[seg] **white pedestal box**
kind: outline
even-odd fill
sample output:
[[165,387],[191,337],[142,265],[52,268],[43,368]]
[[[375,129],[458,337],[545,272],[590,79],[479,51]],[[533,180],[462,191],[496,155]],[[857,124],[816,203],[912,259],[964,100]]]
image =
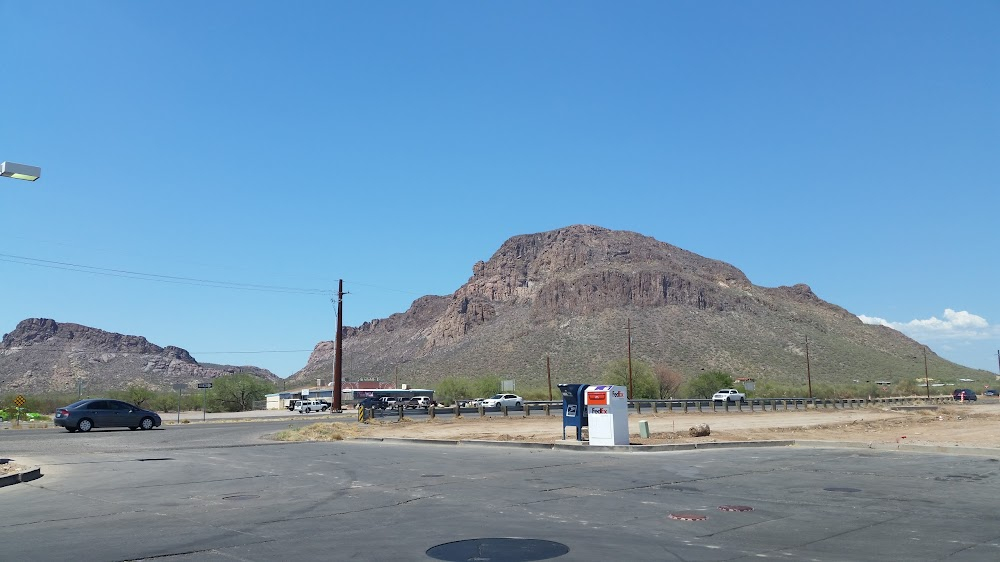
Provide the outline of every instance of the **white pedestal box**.
[[626,387],[622,386],[600,385],[587,387],[586,392],[586,405],[588,418],[589,436],[590,445],[608,446],[629,444],[628,417],[628,407]]

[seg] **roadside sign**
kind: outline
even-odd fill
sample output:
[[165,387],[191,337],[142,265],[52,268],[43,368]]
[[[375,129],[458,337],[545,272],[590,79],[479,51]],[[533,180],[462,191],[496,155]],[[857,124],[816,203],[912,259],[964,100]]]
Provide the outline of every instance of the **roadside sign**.
[[187,388],[188,385],[182,383],[172,384],[172,388],[179,391]]
[[200,389],[211,389],[213,386],[211,382],[207,383],[198,383],[197,387]]
[[26,400],[24,396],[22,395],[17,395],[14,399],[14,403],[16,407],[20,407],[24,406]]

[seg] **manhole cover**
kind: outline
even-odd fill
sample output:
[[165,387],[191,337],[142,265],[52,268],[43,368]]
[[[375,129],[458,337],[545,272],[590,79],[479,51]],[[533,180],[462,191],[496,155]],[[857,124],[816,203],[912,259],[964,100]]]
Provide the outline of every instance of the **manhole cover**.
[[862,490],[856,488],[844,487],[830,487],[828,488],[824,488],[825,491],[837,492],[852,493],[861,492]]
[[702,514],[694,513],[671,513],[669,516],[670,519],[686,521],[702,521],[707,520],[707,516]]
[[729,512],[748,512],[753,511],[753,507],[749,506],[739,505],[723,505],[718,507],[719,510]]
[[547,540],[516,538],[479,538],[452,542],[439,545],[426,550],[427,555],[435,559],[451,562],[526,562],[552,559],[568,553],[570,549],[564,544]]
[[256,499],[260,497],[259,495],[247,494],[236,495],[226,496],[221,499],[227,500],[231,500],[236,501],[243,500]]

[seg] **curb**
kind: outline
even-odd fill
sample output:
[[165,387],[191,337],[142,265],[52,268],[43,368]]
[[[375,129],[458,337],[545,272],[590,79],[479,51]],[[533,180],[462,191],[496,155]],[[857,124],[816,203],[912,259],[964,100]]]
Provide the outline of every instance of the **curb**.
[[369,437],[351,438],[350,441],[441,445],[480,446],[557,450],[569,450],[597,452],[631,452],[636,453],[702,450],[733,448],[794,447],[821,448],[861,449],[881,451],[899,451],[925,453],[940,453],[964,455],[992,456],[1000,458],[1000,449],[953,446],[920,445],[834,441],[782,440],[689,443],[648,445],[596,446],[581,442],[571,441],[548,443],[513,441],[466,440],[439,440],[423,438],[415,439],[392,437],[383,438]]
[[815,448],[830,448],[863,449],[878,451],[894,451],[928,453],[941,453],[963,455],[967,455],[1000,457],[1000,449],[957,446],[929,445],[918,445],[883,443],[846,442],[834,441],[803,441],[794,441],[795,446]]
[[23,472],[15,473],[0,477],[0,487],[8,486],[24,482],[28,482],[39,478],[42,476],[40,467],[35,467],[35,468],[24,471]]

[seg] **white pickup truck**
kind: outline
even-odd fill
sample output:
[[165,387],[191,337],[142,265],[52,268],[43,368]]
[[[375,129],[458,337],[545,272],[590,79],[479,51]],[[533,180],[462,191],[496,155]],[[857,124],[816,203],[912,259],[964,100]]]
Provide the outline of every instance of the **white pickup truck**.
[[742,393],[735,389],[721,389],[712,396],[712,401],[741,402],[746,402],[746,397],[745,393]]

